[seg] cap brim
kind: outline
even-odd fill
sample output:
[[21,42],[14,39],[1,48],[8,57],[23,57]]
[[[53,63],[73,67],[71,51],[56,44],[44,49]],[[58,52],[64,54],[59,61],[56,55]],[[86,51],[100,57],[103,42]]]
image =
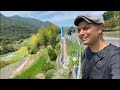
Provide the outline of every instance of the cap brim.
[[84,20],[88,22],[89,23],[94,23],[90,21],[85,17],[79,17],[79,16],[75,19],[74,23],[77,27],[79,23]]

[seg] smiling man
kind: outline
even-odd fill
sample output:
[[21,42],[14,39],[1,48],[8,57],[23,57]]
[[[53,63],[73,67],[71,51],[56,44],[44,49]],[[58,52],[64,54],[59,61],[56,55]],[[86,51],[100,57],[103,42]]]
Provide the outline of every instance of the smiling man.
[[85,51],[82,60],[82,78],[85,79],[120,79],[120,47],[117,47],[109,43],[103,39],[102,35],[104,23],[104,20],[103,20],[97,16],[90,14],[85,14],[83,15],[77,16],[74,22],[75,25],[78,26],[78,33],[79,37],[81,40],[83,44],[88,46]]

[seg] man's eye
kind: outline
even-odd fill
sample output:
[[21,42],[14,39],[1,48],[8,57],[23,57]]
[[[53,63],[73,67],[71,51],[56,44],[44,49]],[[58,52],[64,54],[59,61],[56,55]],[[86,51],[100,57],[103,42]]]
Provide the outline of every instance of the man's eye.
[[91,27],[87,27],[87,26],[82,29],[87,30]]
[[80,30],[82,29],[78,29],[78,32],[82,31]]

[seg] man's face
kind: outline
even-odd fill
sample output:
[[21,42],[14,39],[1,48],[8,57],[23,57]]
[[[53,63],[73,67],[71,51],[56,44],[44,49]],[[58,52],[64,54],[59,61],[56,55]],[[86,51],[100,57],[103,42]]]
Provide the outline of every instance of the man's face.
[[96,30],[98,29],[96,25],[87,23],[86,21],[83,21],[79,23],[78,26],[78,33],[79,37],[84,45],[88,45],[88,46],[93,44],[98,40],[100,36],[101,30]]

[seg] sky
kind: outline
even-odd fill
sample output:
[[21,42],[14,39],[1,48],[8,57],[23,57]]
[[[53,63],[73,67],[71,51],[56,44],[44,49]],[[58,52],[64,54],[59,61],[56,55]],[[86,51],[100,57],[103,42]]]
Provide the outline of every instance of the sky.
[[9,16],[20,15],[18,16],[24,17],[28,17],[37,19],[44,22],[47,21],[49,21],[56,25],[60,27],[62,26],[66,27],[67,26],[74,26],[74,21],[76,17],[82,14],[94,14],[98,16],[103,19],[102,14],[106,11],[0,11],[3,15],[8,17]]

